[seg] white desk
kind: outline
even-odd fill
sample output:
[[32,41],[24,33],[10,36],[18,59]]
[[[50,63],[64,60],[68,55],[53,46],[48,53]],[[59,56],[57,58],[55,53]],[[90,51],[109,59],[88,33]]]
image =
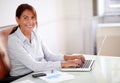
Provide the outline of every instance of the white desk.
[[[93,67],[91,71],[89,72],[66,72],[70,74],[71,74],[75,76],[75,79],[70,80],[61,82],[59,83],[120,83],[120,57],[112,57],[104,56],[100,56],[86,55],[86,57],[94,57],[95,59],[95,64],[94,62]],[[32,83],[48,83],[38,78],[34,78],[30,75],[32,74],[28,75],[17,80],[11,83],[15,83],[25,80],[30,80],[34,82]]]

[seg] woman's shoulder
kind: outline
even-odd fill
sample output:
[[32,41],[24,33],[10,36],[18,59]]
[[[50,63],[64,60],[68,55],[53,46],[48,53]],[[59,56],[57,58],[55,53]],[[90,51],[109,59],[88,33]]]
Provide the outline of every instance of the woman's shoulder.
[[8,41],[15,40],[16,40],[16,37],[14,33],[12,35],[11,33],[8,37]]
[[23,45],[23,42],[19,39],[15,33],[14,33],[8,36],[8,46],[12,46],[13,45],[14,46]]
[[8,41],[11,40],[16,40],[17,38],[16,32],[18,31],[18,27],[17,30],[9,35],[8,37]]

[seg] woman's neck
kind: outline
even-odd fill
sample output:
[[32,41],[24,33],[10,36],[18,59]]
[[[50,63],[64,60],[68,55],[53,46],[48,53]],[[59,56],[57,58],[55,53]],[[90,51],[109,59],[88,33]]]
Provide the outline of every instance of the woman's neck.
[[31,44],[31,31],[30,33],[26,32],[23,32],[23,33],[29,40]]
[[25,36],[29,39],[29,40],[31,44],[31,34],[26,34]]

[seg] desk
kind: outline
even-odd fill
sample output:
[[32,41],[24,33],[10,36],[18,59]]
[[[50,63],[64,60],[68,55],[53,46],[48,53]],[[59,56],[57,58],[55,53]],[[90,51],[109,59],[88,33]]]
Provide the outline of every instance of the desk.
[[[116,57],[102,56],[89,55],[85,55],[86,58],[91,57],[95,58],[95,62],[94,63],[91,71],[89,72],[65,72],[71,74],[75,76],[75,79],[70,80],[61,82],[59,83],[120,83],[120,57]],[[38,78],[32,78],[31,74],[28,75],[17,80],[11,83],[15,83],[25,80],[30,80],[34,82],[32,83],[48,83]]]

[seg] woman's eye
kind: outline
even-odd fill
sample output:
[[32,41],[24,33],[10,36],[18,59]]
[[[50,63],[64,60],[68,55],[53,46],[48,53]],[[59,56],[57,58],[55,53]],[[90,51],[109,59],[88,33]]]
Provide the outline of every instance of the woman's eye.
[[31,19],[34,19],[34,16],[32,16]]
[[29,17],[25,16],[22,18],[26,19]]
[[36,18],[33,16],[29,17],[27,16],[23,16],[23,19],[26,20],[34,20]]

